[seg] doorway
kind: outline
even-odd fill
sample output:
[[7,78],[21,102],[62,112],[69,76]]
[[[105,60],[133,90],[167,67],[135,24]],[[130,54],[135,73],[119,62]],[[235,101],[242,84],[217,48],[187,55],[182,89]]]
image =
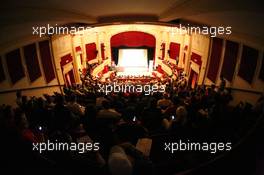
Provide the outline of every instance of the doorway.
[[192,69],[191,70],[189,78],[189,82],[188,83],[190,87],[191,85],[191,88],[195,88],[197,84],[198,78],[198,73],[196,72]]

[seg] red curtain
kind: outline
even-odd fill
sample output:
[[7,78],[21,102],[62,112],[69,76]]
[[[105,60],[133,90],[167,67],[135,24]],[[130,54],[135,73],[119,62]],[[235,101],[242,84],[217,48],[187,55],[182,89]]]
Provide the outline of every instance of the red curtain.
[[193,52],[192,51],[191,60],[200,66],[202,65],[202,61],[201,56]]
[[86,49],[86,55],[87,61],[89,61],[95,59],[97,55],[98,51],[96,49],[96,44],[94,43],[90,43],[85,45]]
[[155,47],[156,41],[155,37],[152,35],[147,33],[135,31],[128,31],[130,32],[125,32],[119,33],[113,36],[112,36],[110,41],[111,43],[111,47],[118,47],[122,46],[133,47],[143,47],[141,46]]
[[24,51],[24,55],[26,64],[29,77],[31,82],[33,82],[41,76],[41,72],[40,70],[38,58],[37,56],[36,45],[35,43],[28,45],[23,47]]
[[61,66],[62,67],[70,62],[72,62],[73,58],[72,58],[71,54],[68,54],[62,57],[61,58],[60,64]]
[[162,43],[161,46],[162,54],[161,59],[163,60],[165,56],[165,43]]
[[164,72],[161,66],[162,65],[158,65],[157,70],[159,73],[163,74]]
[[54,79],[55,78],[55,74],[54,69],[52,63],[52,57],[50,48],[49,43],[49,41],[47,40],[44,41],[40,42],[39,41],[40,56],[44,73],[46,81],[46,83],[48,83]]
[[223,40],[219,38],[213,38],[213,40],[211,54],[209,68],[207,75],[208,78],[213,82],[215,82],[217,77],[217,75],[219,68],[221,57],[222,48],[223,44]]
[[75,47],[75,51],[77,52],[81,52],[82,51],[80,46],[76,46],[78,47]]
[[104,43],[101,43],[101,56],[104,61],[105,58],[105,47]]
[[169,48],[169,54],[170,58],[175,60],[179,57],[180,51],[180,44],[172,42],[171,41]]
[[108,72],[108,67],[109,66],[105,65],[102,73],[104,74]]
[[4,81],[6,79],[3,67],[2,63],[2,59],[0,56],[0,82]]
[[239,44],[235,42],[229,41],[227,39],[225,48],[224,61],[222,67],[221,76],[222,74],[224,78],[231,82],[232,82],[233,77],[237,61],[238,50],[239,48]]
[[9,74],[11,81],[14,84],[25,76],[25,75],[21,59],[20,50],[18,49],[15,50],[10,52],[6,54],[6,61]]
[[255,49],[247,46],[243,46],[243,50],[240,64],[240,68],[238,74],[238,75],[249,83],[253,83],[252,82],[256,68],[257,64],[258,54],[258,50]]

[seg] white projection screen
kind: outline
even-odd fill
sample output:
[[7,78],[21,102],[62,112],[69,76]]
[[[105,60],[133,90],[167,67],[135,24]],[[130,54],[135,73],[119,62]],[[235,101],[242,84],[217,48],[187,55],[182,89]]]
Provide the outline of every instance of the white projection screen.
[[148,67],[147,50],[148,49],[119,49],[118,58],[118,66],[121,67]]

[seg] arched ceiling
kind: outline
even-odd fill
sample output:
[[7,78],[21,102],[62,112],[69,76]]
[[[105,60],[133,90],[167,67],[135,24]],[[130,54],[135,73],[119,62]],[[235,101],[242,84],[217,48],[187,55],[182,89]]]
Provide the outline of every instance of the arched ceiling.
[[139,1],[131,0],[44,0],[8,0],[1,3],[0,10],[0,45],[6,42],[14,40],[28,36],[32,34],[32,26],[41,26],[49,24],[52,25],[78,24],[91,25],[103,23],[110,23],[116,21],[126,22],[130,21],[145,22],[175,22],[187,21],[188,23],[203,24],[210,26],[231,26],[233,32],[256,41],[260,44],[264,44],[264,1],[262,0],[137,0]]

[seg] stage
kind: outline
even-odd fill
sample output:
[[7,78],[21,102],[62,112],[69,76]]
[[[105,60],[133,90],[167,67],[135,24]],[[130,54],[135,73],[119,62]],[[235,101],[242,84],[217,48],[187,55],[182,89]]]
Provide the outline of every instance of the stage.
[[133,66],[135,67],[123,67],[117,66],[116,68],[117,74],[117,76],[150,76],[152,75],[152,71],[147,67]]

